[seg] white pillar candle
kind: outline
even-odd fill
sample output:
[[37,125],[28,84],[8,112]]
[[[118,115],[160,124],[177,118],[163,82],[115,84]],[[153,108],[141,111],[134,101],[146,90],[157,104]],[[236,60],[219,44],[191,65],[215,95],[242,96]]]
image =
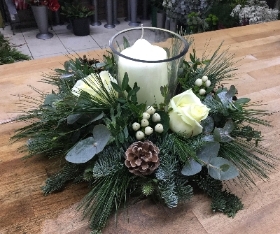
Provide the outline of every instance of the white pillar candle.
[[[129,85],[132,87],[136,81],[141,90],[137,94],[137,99],[139,103],[146,103],[147,105],[151,105],[155,103],[159,104],[164,101],[164,97],[161,95],[160,88],[162,86],[166,86],[168,83],[168,75],[167,64],[166,62],[158,63],[146,63],[138,62],[127,59],[120,56],[119,58],[118,65],[119,78],[122,79],[126,71],[128,73],[129,81]],[[167,55],[166,51],[162,48],[158,46],[150,44],[147,40],[143,39],[139,39],[130,47],[125,49],[120,53],[128,57],[141,60],[155,61],[167,59]]]

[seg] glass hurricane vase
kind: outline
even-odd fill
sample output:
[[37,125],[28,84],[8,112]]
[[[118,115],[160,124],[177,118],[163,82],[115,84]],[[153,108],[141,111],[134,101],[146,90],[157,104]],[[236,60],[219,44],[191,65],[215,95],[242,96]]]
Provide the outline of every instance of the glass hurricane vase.
[[135,82],[141,88],[137,94],[137,99],[139,103],[145,103],[149,105],[164,103],[168,103],[171,97],[174,96],[176,90],[178,79],[178,68],[188,50],[189,46],[188,42],[181,36],[174,32],[159,28],[149,27],[137,27],[121,31],[112,37],[109,42],[109,45],[115,57],[118,67],[118,73],[117,77],[120,85],[126,72],[129,78],[129,84],[132,88]]

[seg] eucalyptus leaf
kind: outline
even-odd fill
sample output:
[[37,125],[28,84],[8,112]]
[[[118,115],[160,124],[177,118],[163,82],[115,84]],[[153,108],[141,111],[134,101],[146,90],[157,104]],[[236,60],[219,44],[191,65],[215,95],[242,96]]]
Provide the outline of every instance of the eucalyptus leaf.
[[219,142],[229,142],[233,140],[233,139],[230,135],[234,128],[234,124],[233,124],[232,120],[228,120],[230,121],[227,121],[224,127],[225,128],[215,128],[213,133],[214,137],[215,140]]
[[225,132],[226,131],[227,133],[231,133],[234,129],[234,124],[232,120],[228,120],[225,124],[223,128]]
[[84,139],[80,141],[67,153],[66,158],[67,161],[73,163],[84,163],[90,160],[97,154],[102,151],[108,142],[110,138],[110,132],[105,125],[96,125],[93,130],[93,137],[91,137]]
[[206,142],[214,142],[215,140],[213,135],[206,135],[202,137],[202,140]]
[[238,176],[239,174],[238,170],[237,169],[231,162],[226,159],[219,157],[217,157],[210,160],[210,164],[208,167],[208,171],[209,175],[215,179],[220,180],[229,180],[234,178]]
[[105,64],[107,63],[101,62],[97,63],[96,63],[92,65],[93,67],[97,68],[101,68],[107,65]]
[[227,107],[228,106],[233,102],[232,99],[233,97],[236,93],[236,88],[232,85],[231,85],[229,90],[225,89],[224,88],[221,92],[220,91],[217,95],[220,100],[223,104],[223,105]]
[[83,115],[79,114],[74,114],[67,116],[67,124],[73,124]]
[[201,126],[203,127],[203,132],[204,134],[211,133],[213,131],[214,127],[214,121],[212,117],[210,116],[209,115],[206,119],[201,122]]
[[95,141],[94,143],[96,148],[96,153],[98,153],[102,151],[110,139],[111,135],[110,131],[108,129],[105,125],[100,124],[95,126],[92,133],[93,133],[93,137]]
[[217,142],[210,142],[202,146],[202,147],[197,153],[197,157],[204,162],[204,163],[209,164],[209,161],[213,158],[217,157],[220,148],[220,144]]
[[93,137],[89,137],[80,141],[73,147],[70,150],[66,155],[65,159],[69,162],[78,164],[83,163],[84,163],[90,160],[95,156],[97,152],[97,148],[94,144],[95,142]]
[[46,95],[44,102],[44,105],[50,105],[51,106],[53,102],[59,99],[59,97],[55,94],[50,94]]
[[190,176],[194,175],[198,173],[202,170],[202,165],[194,160],[192,159],[191,159],[188,164],[183,167],[181,171],[182,174],[186,176]]
[[217,95],[220,100],[223,104],[224,106],[228,106],[229,104],[232,100],[230,97],[230,100],[227,96],[227,91],[223,91],[217,94]]
[[234,97],[237,91],[234,85],[231,85],[230,88],[226,94],[226,96],[228,99],[232,99],[233,95]]
[[239,104],[237,105],[243,105],[251,101],[250,100],[249,98],[240,98],[238,99],[234,102],[235,105]]
[[104,113],[103,112],[101,113],[93,118],[93,119],[90,120],[88,124],[92,123],[103,118],[104,117]]

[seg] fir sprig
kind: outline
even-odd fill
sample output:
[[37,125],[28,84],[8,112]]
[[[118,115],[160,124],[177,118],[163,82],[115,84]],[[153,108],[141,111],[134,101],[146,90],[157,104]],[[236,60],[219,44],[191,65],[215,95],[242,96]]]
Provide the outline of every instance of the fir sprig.
[[277,160],[273,155],[269,153],[266,148],[262,148],[261,146],[256,146],[254,142],[247,141],[239,139],[236,139],[235,141],[224,143],[226,144],[221,144],[220,156],[230,160],[238,167],[241,174],[241,177],[244,182],[249,182],[255,184],[253,175],[255,175],[263,179],[268,179],[268,173],[274,169],[276,160]]
[[96,179],[92,184],[92,188],[90,192],[84,197],[79,206],[79,209],[82,209],[84,216],[89,218],[90,222],[90,227],[94,230],[100,231],[105,225],[107,220],[113,211],[116,211],[121,208],[122,204],[126,201],[127,194],[130,182],[133,178],[126,169],[122,169],[118,171],[107,176]]
[[59,191],[63,189],[68,181],[75,180],[80,180],[81,176],[83,173],[84,169],[84,165],[73,164],[71,163],[66,163],[64,167],[56,174],[51,176],[47,179],[45,184],[42,188],[43,191],[45,195],[49,194],[55,191]]
[[223,185],[222,181],[213,179],[211,176],[209,176],[206,169],[203,170],[198,174],[190,178],[190,181],[194,183],[209,196],[212,200],[211,207],[213,212],[217,211],[222,212],[230,217],[234,217],[239,210],[243,209],[243,205],[239,198],[233,194],[228,191],[223,189]]

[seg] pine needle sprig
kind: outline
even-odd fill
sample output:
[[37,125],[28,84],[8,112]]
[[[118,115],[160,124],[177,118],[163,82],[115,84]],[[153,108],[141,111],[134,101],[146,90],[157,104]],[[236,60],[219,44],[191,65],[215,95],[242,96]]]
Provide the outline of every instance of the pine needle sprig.
[[229,53],[229,48],[228,48],[221,52],[221,48],[223,43],[221,43],[219,47],[214,51],[213,55],[209,58],[207,56],[203,56],[203,60],[209,60],[210,62],[206,64],[206,65],[203,70],[203,75],[208,75],[212,78],[211,81],[214,85],[215,86],[223,80],[227,79],[228,80],[229,80],[235,77],[235,73],[232,73],[238,69],[235,65],[239,62],[234,59],[234,54]]
[[124,157],[125,153],[123,149],[110,146],[109,146],[101,152],[98,156],[98,160],[95,163],[92,169],[92,174],[93,178],[96,178],[105,177],[115,173],[120,170],[124,168]]
[[234,71],[237,70],[235,65],[238,61],[234,61],[234,55],[229,53],[229,49],[225,49],[225,50],[221,52],[222,42],[219,47],[215,50],[211,56],[203,54],[201,59],[196,57],[196,53],[194,49],[192,54],[190,52],[190,61],[184,61],[181,70],[181,74],[179,80],[179,82],[184,91],[194,87],[194,82],[195,84],[196,79],[200,78],[205,75],[206,75],[211,82],[211,86],[209,90],[221,83],[222,80],[227,80],[231,79],[235,77]]
[[107,220],[111,214],[113,210],[117,211],[122,205],[126,200],[129,185],[133,177],[129,173],[126,169],[121,169],[115,173],[98,179],[94,181],[92,185],[92,189],[83,199],[80,204],[78,208],[83,210],[84,217],[88,217],[90,221],[90,227],[94,230],[100,231],[105,225]]
[[66,163],[64,167],[61,170],[61,171],[54,175],[50,177],[46,180],[45,184],[42,188],[43,191],[45,195],[49,194],[53,192],[62,190],[65,186],[68,181],[75,180],[75,179],[80,177],[84,170],[84,166],[82,165],[74,164],[70,163]]
[[176,189],[176,178],[175,173],[177,172],[178,168],[178,162],[176,158],[176,155],[172,153],[172,150],[170,151],[174,146],[172,145],[174,144],[171,138],[170,137],[166,137],[160,146],[160,164],[155,174],[156,178],[158,181],[158,189],[159,197],[164,201],[166,205],[170,208],[176,207],[178,204],[179,198]]
[[200,173],[195,175],[190,178],[190,181],[195,184],[209,196],[212,200],[211,207],[213,212],[219,211],[229,216],[230,217],[234,217],[239,210],[243,209],[243,205],[240,199],[235,195],[226,190],[223,189],[223,182],[219,180],[214,179],[208,174],[207,169],[204,168]]
[[257,176],[262,179],[268,179],[268,173],[274,170],[275,166],[276,158],[271,154],[267,150],[267,149],[260,146],[256,146],[254,142],[245,141],[241,139],[237,139],[234,141],[228,142],[225,144],[221,144],[220,152],[220,156],[229,160],[230,160],[238,167],[241,174],[245,181],[249,181],[254,184],[254,176]]
[[180,161],[184,163],[192,158],[196,158],[196,150],[200,148],[206,142],[202,141],[200,136],[195,136],[190,139],[188,138],[184,138],[183,136],[176,134],[171,134],[170,136],[173,142],[174,142],[173,145],[174,146],[173,151],[176,156],[177,154],[180,160]]

